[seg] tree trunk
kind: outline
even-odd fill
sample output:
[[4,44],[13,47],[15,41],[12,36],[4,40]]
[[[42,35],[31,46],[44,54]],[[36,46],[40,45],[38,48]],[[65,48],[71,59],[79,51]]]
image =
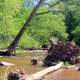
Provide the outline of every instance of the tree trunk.
[[30,23],[32,19],[35,15],[37,10],[41,4],[44,0],[40,0],[38,4],[36,6],[32,11],[30,15],[21,29],[14,40],[10,45],[8,48],[7,52],[5,53],[11,54],[12,54],[12,53],[15,49],[18,43],[26,29],[28,28]]

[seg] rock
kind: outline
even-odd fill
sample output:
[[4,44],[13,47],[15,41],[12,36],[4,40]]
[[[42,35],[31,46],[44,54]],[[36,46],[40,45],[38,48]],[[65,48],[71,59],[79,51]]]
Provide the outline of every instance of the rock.
[[31,61],[32,65],[36,65],[38,63],[37,59],[31,59]]

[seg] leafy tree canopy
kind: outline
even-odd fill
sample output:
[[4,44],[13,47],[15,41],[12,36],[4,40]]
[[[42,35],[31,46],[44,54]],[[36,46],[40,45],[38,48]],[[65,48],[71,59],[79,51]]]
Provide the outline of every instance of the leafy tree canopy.
[[[42,13],[46,12],[45,14],[37,15],[36,14],[32,21],[30,25],[28,26],[30,26],[26,31],[22,37],[20,41],[18,46],[23,47],[29,47],[33,46],[38,47],[38,45],[43,44],[48,44],[48,42],[49,38],[53,38],[53,40],[67,40],[69,35],[70,38],[72,35],[72,39],[76,41],[76,43],[79,42],[80,36],[79,32],[80,28],[80,10],[80,1],[78,0],[49,0],[45,0],[45,1],[41,6],[37,12],[38,13]],[[0,31],[0,46],[3,47],[7,47],[13,40],[25,22],[34,6],[35,6],[38,0],[13,0],[15,1],[7,0],[0,0]]]

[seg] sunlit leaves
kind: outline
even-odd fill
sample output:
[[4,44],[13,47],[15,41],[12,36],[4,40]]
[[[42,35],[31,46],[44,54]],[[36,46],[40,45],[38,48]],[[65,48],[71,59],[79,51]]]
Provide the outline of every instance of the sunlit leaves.
[[53,37],[57,38],[56,37],[59,39],[63,39],[61,38],[65,39],[63,40],[67,39],[68,34],[66,32],[66,28],[65,24],[63,20],[64,20],[64,18],[58,15],[58,16],[51,13],[46,14],[42,15],[41,15],[34,18],[29,29],[31,30],[28,30],[28,34],[36,40],[42,44],[44,43],[48,43],[49,38]]

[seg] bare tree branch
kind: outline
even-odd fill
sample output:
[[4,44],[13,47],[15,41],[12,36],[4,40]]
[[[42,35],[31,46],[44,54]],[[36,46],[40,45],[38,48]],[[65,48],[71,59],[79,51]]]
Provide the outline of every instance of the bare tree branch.
[[49,6],[50,7],[54,6],[60,3],[62,1],[60,0],[58,1],[54,4],[50,5],[52,4],[46,3],[42,3]]
[[[34,15],[40,15],[52,12],[55,10],[51,11],[49,10],[41,13],[37,13]],[[54,4],[52,5],[48,3],[42,3],[48,5],[49,5],[49,7],[55,6],[55,5],[59,4],[61,0],[58,1]],[[58,10],[57,12],[59,12]],[[62,12],[61,10],[60,12]]]
[[54,10],[50,11],[51,10],[40,13],[36,13],[36,16],[42,15],[48,13],[52,13],[50,12],[54,13],[58,13],[67,14],[66,12],[59,10]]
[[37,15],[35,16],[41,15],[52,12],[50,11],[47,11],[43,12],[34,14]]

